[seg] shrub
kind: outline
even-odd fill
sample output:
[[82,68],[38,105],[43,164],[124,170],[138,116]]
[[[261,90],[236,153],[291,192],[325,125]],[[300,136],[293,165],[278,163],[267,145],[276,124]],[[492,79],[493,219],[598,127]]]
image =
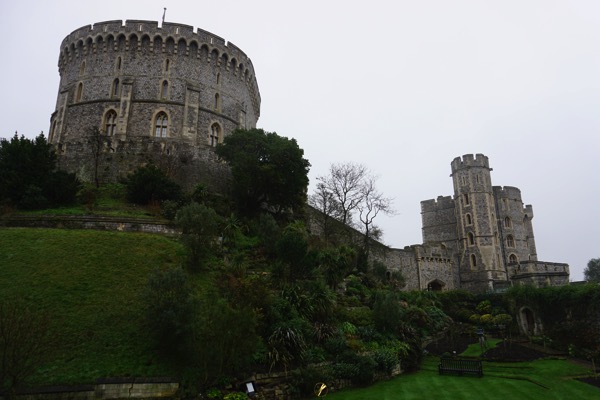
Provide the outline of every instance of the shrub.
[[174,220],[176,216],[176,214],[180,207],[180,203],[178,201],[170,200],[166,200],[161,203],[161,215],[166,218],[170,220]]
[[308,366],[308,367],[297,370],[293,372],[293,385],[297,390],[301,396],[308,397],[314,395],[313,391],[316,383],[321,382],[330,382],[333,378],[332,373],[330,368],[325,366]]
[[326,340],[324,344],[324,348],[332,355],[334,356],[343,352],[347,350],[348,348],[345,338],[341,335],[341,331],[339,334]]
[[0,187],[0,201],[14,206],[31,209],[45,207],[48,203],[47,194],[43,191],[56,165],[56,157],[51,145],[47,143],[42,133],[34,139],[28,139],[23,136],[19,137],[16,133],[10,140],[0,139]]
[[245,393],[239,392],[232,392],[230,393],[229,393],[223,397],[223,400],[246,400],[249,398],[248,397]]
[[73,204],[76,200],[77,194],[81,187],[81,183],[77,178],[75,174],[64,172],[66,171],[55,171],[50,176],[45,185],[44,191],[50,204],[57,206]]
[[334,364],[333,367],[335,377],[342,379],[349,379],[354,383],[360,385],[366,385],[372,382],[377,365],[376,361],[369,355],[360,355],[356,353],[348,351],[342,355],[340,362]]
[[101,186],[101,190],[111,198],[117,200],[125,200],[127,197],[127,186],[120,183],[113,183],[111,184],[105,184]]
[[216,244],[216,240],[220,233],[221,219],[213,209],[197,203],[191,203],[178,210],[175,217],[175,222],[182,230],[182,240],[188,251],[188,262],[190,267],[194,269],[199,269],[204,261],[212,254],[212,251]]
[[209,399],[222,399],[223,397],[223,395],[219,389],[215,388],[212,388],[207,390],[206,394]]
[[160,347],[164,347],[168,350],[186,350],[181,348],[183,343],[187,340],[191,323],[192,309],[193,305],[190,286],[186,272],[181,268],[164,270],[157,269],[150,275],[143,295],[146,308],[146,318],[151,332],[155,333]]
[[127,197],[130,202],[137,204],[146,205],[153,201],[176,200],[180,199],[182,194],[181,187],[173,181],[162,171],[157,167],[153,165],[138,168],[135,172],[127,177]]
[[44,194],[43,190],[39,186],[32,184],[25,186],[20,198],[19,205],[21,207],[28,210],[39,209],[47,207],[49,204],[48,200]]
[[280,236],[280,229],[275,219],[272,215],[267,213],[264,213],[260,215],[254,228],[256,231],[257,235],[260,239],[262,244],[265,248],[266,251],[270,254],[274,254],[275,250],[275,246]]
[[393,348],[385,347],[375,351],[373,354],[373,358],[377,366],[377,370],[390,374],[393,370],[399,363],[399,357],[397,352]]
[[99,190],[94,184],[85,183],[77,193],[77,198],[80,203],[85,205],[88,212],[92,212],[96,207],[98,203],[99,194]]

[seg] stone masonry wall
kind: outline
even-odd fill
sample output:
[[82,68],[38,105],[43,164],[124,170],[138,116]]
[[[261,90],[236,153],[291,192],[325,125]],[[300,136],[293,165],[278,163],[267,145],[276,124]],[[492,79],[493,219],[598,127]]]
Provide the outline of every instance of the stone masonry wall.
[[215,157],[212,148],[232,131],[238,128],[254,128],[260,115],[260,95],[251,60],[238,47],[211,33],[182,24],[129,20],[103,22],[77,29],[62,41],[58,66],[61,77],[55,111],[51,117],[49,141],[56,146],[61,167],[68,171],[80,173],[82,178],[89,179],[89,171],[82,171],[94,150],[95,136],[104,136],[103,168],[100,175],[103,181],[117,181],[138,166],[152,162],[161,164],[170,163],[175,177],[185,185],[203,183],[220,187],[229,179],[228,172]]

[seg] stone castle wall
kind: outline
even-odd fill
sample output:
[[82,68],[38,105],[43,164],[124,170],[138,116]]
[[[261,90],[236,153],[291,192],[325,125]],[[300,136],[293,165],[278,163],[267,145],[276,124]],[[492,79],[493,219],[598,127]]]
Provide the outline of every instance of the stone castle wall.
[[503,288],[511,284],[529,284],[540,286],[568,284],[569,269],[567,264],[538,262],[532,222],[533,210],[532,205],[524,205],[518,188],[507,186],[492,186],[488,156],[467,154],[456,158],[451,162],[454,196],[440,196],[436,199],[421,201],[423,244],[393,250],[384,257],[389,269],[401,271],[407,280],[406,289],[439,290],[463,289],[476,292],[481,292]]
[[498,217],[498,221],[499,235],[501,239],[503,259],[505,264],[522,261],[537,261],[537,254],[535,248],[535,243],[531,221],[533,217],[533,209],[531,205],[524,206],[521,197],[521,193],[518,188],[506,186],[504,187],[494,186],[494,192],[495,204]]
[[526,285],[531,285],[539,287],[548,286],[559,286],[568,284],[570,272],[568,264],[551,262],[533,261],[524,261],[524,262],[508,264],[508,272],[511,279],[515,284]]
[[150,162],[168,164],[173,175],[185,184],[202,179],[202,183],[221,188],[228,177],[227,169],[219,165],[212,148],[236,128],[254,128],[260,115],[260,96],[253,66],[248,56],[236,46],[213,34],[187,25],[133,20],[123,22],[119,20],[98,23],[80,28],[68,35],[62,42],[58,65],[61,78],[55,111],[51,117],[49,141],[56,146],[61,168],[80,173],[84,179],[89,178],[89,161],[99,141],[102,149],[100,175],[102,181],[116,181],[139,166]]
[[440,196],[435,200],[421,201],[422,229],[423,243],[438,242],[450,242],[454,243],[457,239],[455,204],[454,200],[449,196]]

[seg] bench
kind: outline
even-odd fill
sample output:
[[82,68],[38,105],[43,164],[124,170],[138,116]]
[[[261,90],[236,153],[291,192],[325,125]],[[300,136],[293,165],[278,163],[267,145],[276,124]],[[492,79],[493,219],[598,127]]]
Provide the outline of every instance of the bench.
[[454,358],[441,358],[440,362],[438,367],[440,376],[444,373],[455,373],[462,376],[464,374],[474,374],[479,377],[483,376],[483,371],[482,364],[481,360],[456,359]]

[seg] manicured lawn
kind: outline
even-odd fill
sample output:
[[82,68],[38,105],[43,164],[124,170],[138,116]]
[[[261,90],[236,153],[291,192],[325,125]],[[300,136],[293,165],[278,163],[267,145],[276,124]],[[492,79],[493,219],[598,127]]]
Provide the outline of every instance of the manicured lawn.
[[470,400],[509,400],[538,399],[548,400],[559,399],[600,399],[600,389],[572,379],[573,377],[584,375],[589,372],[584,368],[565,360],[552,359],[521,363],[500,363],[484,362],[484,378],[465,376],[439,375],[437,370],[438,358],[427,357],[420,372],[405,374],[388,381],[381,382],[366,388],[329,392],[327,399],[362,400],[408,400],[415,399],[455,400],[459,399]]
[[[480,347],[479,343],[475,343],[468,346],[468,348],[460,355],[463,357],[474,357],[476,358],[481,356],[482,352],[481,345]],[[488,339],[487,338],[486,343],[487,348],[492,348],[496,346],[501,340],[499,339]]]

